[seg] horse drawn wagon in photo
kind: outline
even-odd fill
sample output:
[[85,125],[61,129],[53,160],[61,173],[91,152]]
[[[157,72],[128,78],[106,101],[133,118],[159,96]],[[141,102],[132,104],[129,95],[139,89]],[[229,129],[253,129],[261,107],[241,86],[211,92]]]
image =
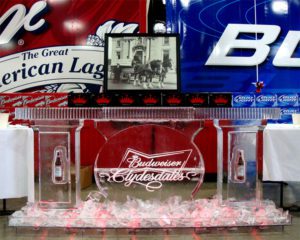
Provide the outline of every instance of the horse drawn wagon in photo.
[[[164,80],[166,79],[168,71],[172,69],[172,59],[176,59],[171,50],[170,40],[169,37],[146,37],[124,36],[117,38],[112,38],[111,43],[111,50],[109,58],[109,64],[111,73],[110,78],[115,84],[129,84],[134,89],[160,89],[164,88]],[[129,86],[122,85],[126,90]],[[174,45],[176,39],[172,40],[172,44]]]

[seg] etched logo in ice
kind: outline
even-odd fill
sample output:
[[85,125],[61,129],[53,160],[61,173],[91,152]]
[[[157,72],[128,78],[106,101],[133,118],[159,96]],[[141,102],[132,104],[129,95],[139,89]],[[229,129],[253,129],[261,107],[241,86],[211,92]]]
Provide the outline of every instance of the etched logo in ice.
[[[155,122],[150,124],[141,122],[132,123],[120,121],[104,122],[101,121],[98,127],[100,132],[104,133],[105,137],[97,155],[95,162],[94,172],[96,182],[101,194],[107,198],[116,200],[125,199],[128,195],[137,197],[141,194],[147,197],[158,197],[162,191],[171,194],[179,194],[176,186],[185,186],[186,190],[182,196],[189,199],[194,198],[199,191],[202,183],[205,171],[204,161],[198,147],[194,144],[190,134],[190,128],[194,129],[192,132],[198,131],[198,124],[192,125],[180,121],[175,124],[170,122],[166,125],[160,125]],[[120,191],[120,196],[115,195],[115,191]],[[184,131],[187,127],[189,131]]]
[[192,149],[188,149],[186,150],[169,152],[154,154],[147,154],[128,148],[121,162],[120,163],[119,168],[125,167],[132,168],[142,168],[146,167],[153,168],[159,167],[160,168],[169,168],[171,167],[184,168],[192,151]]
[[138,27],[139,25],[135,23],[129,23],[119,22],[114,20],[110,20],[99,26],[96,32],[96,34],[92,34],[88,35],[87,41],[87,45],[95,46],[104,47],[105,43],[105,34],[108,33],[134,33],[138,32]]
[[201,169],[196,170],[195,168],[186,168],[186,165],[192,152],[192,149],[154,154],[147,154],[128,148],[123,157],[118,168],[114,168],[107,172],[99,171],[98,175],[100,179],[107,179],[108,182],[123,183],[126,188],[134,184],[138,184],[144,186],[148,192],[152,192],[158,189],[160,189],[165,181],[172,182],[177,181],[190,180],[198,175],[202,173]]

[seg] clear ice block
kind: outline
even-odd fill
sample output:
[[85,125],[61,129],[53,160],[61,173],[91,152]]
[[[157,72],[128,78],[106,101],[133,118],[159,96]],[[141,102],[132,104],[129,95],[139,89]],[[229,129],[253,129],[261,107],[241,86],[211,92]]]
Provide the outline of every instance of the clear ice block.
[[[12,216],[9,222],[10,226],[60,227],[93,228],[176,228],[180,227],[191,228],[252,226],[285,225],[292,223],[289,214],[276,208],[273,202],[262,200],[260,183],[262,155],[262,133],[265,123],[263,119],[279,117],[279,109],[265,109],[195,108],[106,108],[76,109],[68,108],[63,109],[18,109],[15,116],[32,120],[38,139],[39,161],[40,165],[39,178],[39,195],[35,203],[30,203]],[[202,197],[200,189],[205,172],[204,160],[201,153],[202,149],[196,141],[204,128],[206,119],[213,120],[217,130],[218,160],[216,196],[208,199]],[[83,137],[83,129],[88,126],[98,140],[97,145],[98,153],[96,158],[94,171],[98,190],[90,192],[85,201],[80,202],[80,158],[84,156],[80,149],[88,144],[95,144],[94,138]],[[76,172],[76,189],[72,190],[73,183],[69,181],[69,166],[75,162]],[[207,148],[211,144],[207,139]]]

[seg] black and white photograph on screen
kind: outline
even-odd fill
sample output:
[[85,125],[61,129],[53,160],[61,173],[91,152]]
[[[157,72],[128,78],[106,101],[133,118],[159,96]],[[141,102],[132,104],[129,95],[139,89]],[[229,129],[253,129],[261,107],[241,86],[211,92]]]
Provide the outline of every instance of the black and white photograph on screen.
[[178,35],[172,34],[147,35],[143,34],[107,34],[105,48],[105,60],[106,66],[105,70],[104,87],[106,91],[131,91],[178,91],[180,86],[178,70],[179,66],[178,45]]

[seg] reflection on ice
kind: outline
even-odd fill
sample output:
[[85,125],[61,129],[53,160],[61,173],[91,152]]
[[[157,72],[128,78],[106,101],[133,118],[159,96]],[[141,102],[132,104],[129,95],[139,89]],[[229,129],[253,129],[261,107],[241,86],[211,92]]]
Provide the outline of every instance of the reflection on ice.
[[18,227],[24,226],[43,227],[51,227],[110,228],[162,228],[185,227],[199,228],[202,227],[222,227],[245,226],[287,225],[291,223],[291,219],[287,212],[277,209],[272,201],[250,202],[236,202],[233,204],[229,201],[224,201],[222,206],[219,204],[217,199],[200,199],[192,201],[183,201],[180,197],[176,196],[170,198],[165,201],[133,199],[128,197],[126,203],[121,203],[113,201],[106,201],[102,202],[96,201],[90,199],[84,202],[76,209],[61,210],[55,209],[44,209],[40,208],[36,205],[28,205],[13,214],[10,218],[8,225]]

